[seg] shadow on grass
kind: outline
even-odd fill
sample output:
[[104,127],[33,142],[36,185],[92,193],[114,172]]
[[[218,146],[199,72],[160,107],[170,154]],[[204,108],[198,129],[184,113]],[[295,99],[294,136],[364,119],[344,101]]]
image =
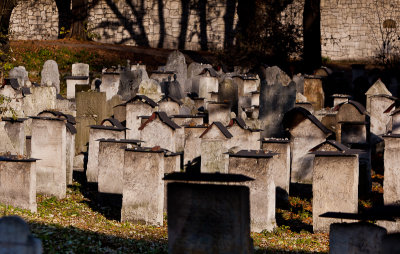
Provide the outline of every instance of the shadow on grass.
[[97,183],[88,183],[86,180],[86,173],[74,171],[73,179],[79,183],[79,185],[70,186],[72,189],[81,192],[86,199],[84,202],[94,211],[98,212],[105,216],[107,219],[120,221],[121,217],[122,199],[122,195],[117,194],[99,193]]
[[167,242],[165,239],[149,240],[127,238],[88,231],[73,227],[64,227],[54,224],[49,224],[29,223],[32,232],[36,237],[41,239],[43,247],[44,253],[168,253],[167,248]]

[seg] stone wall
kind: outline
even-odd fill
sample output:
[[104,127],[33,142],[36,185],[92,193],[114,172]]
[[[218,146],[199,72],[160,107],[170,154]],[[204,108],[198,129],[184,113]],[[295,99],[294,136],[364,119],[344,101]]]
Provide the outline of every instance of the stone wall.
[[[192,0],[188,1],[170,0],[140,0],[121,1],[102,0],[89,11],[88,26],[89,35],[98,42],[169,48],[183,48],[192,50],[222,48],[227,45],[233,44],[238,19],[237,10],[237,0]],[[370,60],[378,55],[383,44],[382,35],[386,35],[391,31],[398,38],[396,28],[384,28],[383,24],[385,20],[399,21],[398,14],[400,0],[337,0],[333,1],[321,0],[321,33],[322,55],[333,60]],[[14,9],[11,21],[11,31],[14,39],[56,39],[59,31],[58,22],[58,13],[55,1],[47,0],[24,0]],[[284,23],[293,23],[302,26],[303,18],[304,0],[294,0],[281,14]],[[391,52],[397,51],[391,47]]]
[[50,40],[57,39],[59,30],[58,25],[59,21],[58,10],[55,1],[51,0],[30,0],[28,1],[21,1],[13,11],[10,20],[10,32],[13,39],[26,40],[37,40],[48,39]]

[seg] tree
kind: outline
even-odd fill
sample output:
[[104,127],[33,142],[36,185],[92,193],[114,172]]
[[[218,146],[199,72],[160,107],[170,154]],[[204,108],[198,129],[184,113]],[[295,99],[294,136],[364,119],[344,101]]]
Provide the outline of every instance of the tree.
[[14,8],[17,4],[17,0],[3,0],[1,1],[0,2],[0,61],[4,61],[5,59],[4,60],[5,53],[7,53],[9,49],[9,38],[8,40],[9,29],[10,19],[12,12]]
[[86,25],[87,21],[88,13],[88,0],[72,0],[72,20],[70,30],[68,37],[80,40],[88,40],[88,37]]

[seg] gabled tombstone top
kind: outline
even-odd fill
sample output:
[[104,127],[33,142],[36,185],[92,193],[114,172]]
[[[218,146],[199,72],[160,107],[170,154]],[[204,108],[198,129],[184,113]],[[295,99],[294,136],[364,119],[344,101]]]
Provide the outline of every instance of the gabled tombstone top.
[[169,101],[174,102],[180,105],[184,104],[179,100],[175,98],[168,95],[164,95],[160,100],[158,103]]
[[200,138],[205,138],[205,137],[209,131],[213,128],[217,128],[223,135],[226,138],[232,138],[233,136],[224,125],[220,122],[214,122],[201,134]]
[[371,95],[384,94],[392,96],[391,92],[387,89],[384,83],[379,79],[366,91],[365,95]]
[[122,125],[117,119],[113,118],[106,118],[108,119],[104,119],[101,123],[101,125],[90,125],[90,128],[95,129],[113,130],[116,131],[123,131],[127,129],[127,128]]
[[284,128],[289,130],[295,128],[298,124],[307,119],[309,120],[316,126],[324,133],[327,135],[329,135],[333,134],[331,130],[330,130],[326,127],[313,115],[307,110],[301,107],[295,107],[287,112],[284,116],[282,123]]
[[143,130],[146,126],[148,124],[156,119],[158,119],[169,127],[174,130],[181,128],[181,127],[174,122],[169,118],[165,112],[154,112],[147,121],[142,124],[139,128],[139,130]]
[[227,127],[229,129],[231,127],[235,125],[239,126],[242,129],[247,130],[253,132],[259,132],[263,130],[259,129],[252,129],[247,126],[244,120],[238,117],[231,119]]
[[154,108],[159,105],[158,104],[148,97],[144,95],[137,95],[135,96],[126,102],[125,105],[136,101],[140,101],[149,105],[153,108]]

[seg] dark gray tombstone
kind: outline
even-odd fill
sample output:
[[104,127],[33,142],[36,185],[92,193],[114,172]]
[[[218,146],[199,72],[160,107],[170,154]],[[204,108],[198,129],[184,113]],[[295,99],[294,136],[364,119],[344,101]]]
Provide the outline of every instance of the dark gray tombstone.
[[[173,173],[165,177],[164,180],[181,181],[190,181],[193,183],[183,183],[175,182],[167,184],[168,206],[168,245],[169,253],[252,253],[253,250],[252,241],[250,237],[250,218],[249,195],[249,188],[245,186],[231,185],[225,183],[242,182],[251,180],[252,179],[241,175],[217,174],[199,174],[193,175],[182,173]],[[207,182],[213,182],[216,184],[207,184]]]
[[148,78],[147,72],[144,70],[141,69],[137,70],[133,70],[135,71],[127,70],[120,73],[120,83],[118,88],[118,92],[117,94],[121,96],[123,101],[124,100],[128,100],[136,95],[138,92],[140,84],[143,80],[147,80]]
[[275,66],[266,69],[265,72],[266,80],[261,81],[260,107],[259,118],[262,122],[262,137],[283,137],[283,129],[281,124],[284,114],[289,110],[294,107],[296,96],[296,84],[281,70]]
[[20,254],[39,254],[43,253],[42,244],[40,240],[36,238],[34,238],[30,231],[28,224],[21,218],[17,216],[7,216],[0,219],[0,253],[3,254],[15,253]]

